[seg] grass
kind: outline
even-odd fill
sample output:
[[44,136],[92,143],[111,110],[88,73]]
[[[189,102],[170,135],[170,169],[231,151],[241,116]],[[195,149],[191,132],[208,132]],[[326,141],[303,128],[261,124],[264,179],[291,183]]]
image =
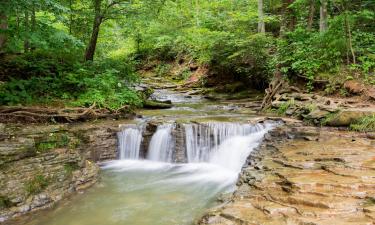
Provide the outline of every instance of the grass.
[[28,195],[33,195],[37,194],[41,192],[48,186],[50,182],[49,179],[44,176],[40,174],[37,174],[32,180],[28,181],[25,185],[25,189]]
[[295,103],[294,99],[291,99],[286,102],[281,103],[279,107],[276,109],[272,111],[275,112],[279,115],[285,115],[287,111],[290,107],[295,105]]
[[371,115],[373,116],[366,116],[361,118],[354,123],[353,122],[350,126],[350,129],[354,131],[365,132],[375,132],[375,115]]
[[324,126],[328,124],[328,123],[336,118],[338,114],[339,113],[335,112],[333,113],[329,113],[326,117],[322,119],[320,123],[322,127],[323,126]]

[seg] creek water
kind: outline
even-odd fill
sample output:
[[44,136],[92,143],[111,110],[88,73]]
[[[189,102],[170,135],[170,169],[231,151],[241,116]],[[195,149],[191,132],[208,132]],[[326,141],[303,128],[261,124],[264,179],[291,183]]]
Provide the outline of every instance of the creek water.
[[[101,164],[102,172],[100,182],[83,194],[76,196],[71,201],[65,201],[42,216],[36,216],[27,225],[180,225],[191,225],[203,214],[206,209],[215,205],[215,200],[220,194],[234,190],[236,181],[243,165],[251,151],[258,146],[263,137],[275,125],[272,123],[252,124],[237,122],[208,121],[201,123],[183,123],[183,134],[185,141],[185,147],[186,163],[172,163],[175,152],[174,140],[175,122],[167,122],[158,126],[150,141],[147,153],[143,160],[140,156],[140,151],[142,140],[143,125],[133,125],[125,127],[118,133],[119,151],[119,159]],[[185,104],[181,107],[187,107],[181,96],[173,95],[174,99]]]

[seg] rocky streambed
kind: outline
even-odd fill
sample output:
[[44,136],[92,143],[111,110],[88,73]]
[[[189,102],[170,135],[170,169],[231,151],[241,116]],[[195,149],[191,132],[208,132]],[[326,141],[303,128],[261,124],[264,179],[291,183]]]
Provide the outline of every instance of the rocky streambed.
[[[141,225],[156,224],[160,225],[208,224],[375,224],[375,144],[370,133],[358,133],[336,128],[306,126],[306,121],[321,124],[334,115],[356,109],[345,103],[344,111],[339,102],[333,102],[322,97],[306,94],[286,94],[278,96],[273,103],[273,108],[289,115],[295,116],[305,121],[260,115],[256,113],[261,103],[258,99],[250,98],[238,100],[224,97],[214,101],[201,97],[202,90],[185,90],[173,84],[161,84],[157,81],[156,91],[152,98],[163,102],[163,108],[141,110],[137,113],[144,116],[134,120],[113,121],[109,120],[78,124],[40,125],[0,124],[0,222],[8,223],[10,219],[25,214],[31,215],[31,221],[26,223],[30,217],[21,217],[11,223],[36,225],[47,224],[126,224]],[[61,200],[75,193],[79,193],[92,186],[90,191],[56,205]],[[372,108],[365,105],[360,109],[367,115],[373,113]],[[49,208],[55,206],[52,210],[36,213],[40,209]],[[123,160],[106,162],[125,156]],[[268,122],[274,125],[269,129]],[[100,164],[104,171],[100,173]]]

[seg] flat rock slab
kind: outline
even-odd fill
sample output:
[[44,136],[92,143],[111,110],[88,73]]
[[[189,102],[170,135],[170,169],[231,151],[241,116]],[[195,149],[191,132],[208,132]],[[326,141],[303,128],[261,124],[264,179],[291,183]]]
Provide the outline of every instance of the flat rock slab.
[[[243,170],[238,184],[238,188],[229,202],[220,208],[210,212],[201,220],[200,224],[222,225],[255,224],[277,225],[286,224],[325,224],[329,225],[338,224],[369,225],[375,223],[375,141],[357,133],[336,130],[331,128],[324,128],[320,129],[304,127],[295,127],[287,129],[281,128],[270,134],[256,153],[249,158],[250,164]],[[292,131],[297,139],[288,139],[284,137]],[[318,138],[311,142],[306,138],[314,135]]]

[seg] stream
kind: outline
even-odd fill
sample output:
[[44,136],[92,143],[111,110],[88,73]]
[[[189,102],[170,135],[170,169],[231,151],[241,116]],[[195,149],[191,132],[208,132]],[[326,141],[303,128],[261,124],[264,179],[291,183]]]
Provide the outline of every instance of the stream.
[[[259,145],[264,135],[277,124],[272,122],[256,123],[248,123],[249,119],[254,118],[254,114],[248,112],[238,111],[238,107],[227,103],[213,102],[204,99],[199,96],[192,96],[167,90],[157,90],[153,97],[162,100],[171,100],[174,104],[174,108],[159,110],[143,110],[139,113],[145,116],[141,119],[136,120],[129,124],[122,126],[122,131],[118,133],[118,141],[119,159],[100,164],[102,169],[100,182],[87,191],[59,204],[52,209],[34,216],[27,225],[173,225],[191,225],[204,214],[205,210],[218,204],[216,200],[221,194],[234,191],[237,179],[242,167],[251,151]],[[147,152],[142,155],[142,144],[147,123],[151,121],[158,121],[158,125],[149,142]],[[177,146],[180,139],[181,144]]]

